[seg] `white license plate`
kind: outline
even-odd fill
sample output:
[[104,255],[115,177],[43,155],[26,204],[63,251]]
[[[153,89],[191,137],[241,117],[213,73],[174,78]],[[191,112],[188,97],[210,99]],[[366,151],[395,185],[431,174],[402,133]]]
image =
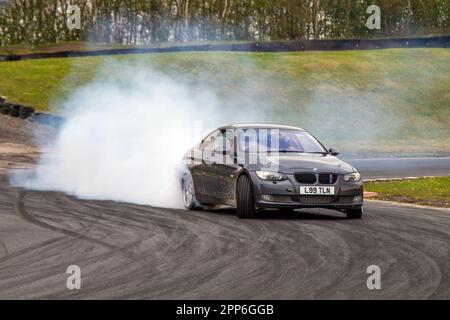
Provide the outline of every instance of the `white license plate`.
[[300,189],[300,194],[303,195],[334,195],[335,193],[335,187],[331,186],[301,186]]

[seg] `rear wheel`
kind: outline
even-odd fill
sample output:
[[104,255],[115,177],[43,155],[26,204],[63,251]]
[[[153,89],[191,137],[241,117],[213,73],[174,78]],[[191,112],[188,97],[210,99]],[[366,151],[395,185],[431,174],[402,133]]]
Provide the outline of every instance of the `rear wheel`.
[[237,184],[236,193],[237,214],[239,218],[251,218],[255,217],[256,213],[254,202],[253,193],[251,182],[247,175],[242,175],[238,180]]
[[199,209],[202,207],[197,204],[197,202],[195,196],[195,191],[194,184],[192,178],[190,174],[185,174],[182,180],[182,198],[184,206],[187,210],[192,210]]
[[362,217],[363,209],[361,208],[359,209],[350,209],[346,210],[346,218],[349,219],[360,219]]

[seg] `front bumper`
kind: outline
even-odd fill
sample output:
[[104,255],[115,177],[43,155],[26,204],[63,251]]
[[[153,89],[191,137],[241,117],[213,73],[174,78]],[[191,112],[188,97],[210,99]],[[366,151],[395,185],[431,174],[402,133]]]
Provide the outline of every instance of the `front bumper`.
[[287,209],[308,208],[322,208],[342,210],[351,209],[360,209],[363,205],[363,185],[362,180],[358,182],[345,182],[342,175],[338,175],[338,180],[333,184],[327,186],[335,186],[335,195],[331,196],[324,196],[318,195],[304,196],[299,194],[300,186],[313,186],[322,184],[301,184],[297,182],[293,175],[287,174],[288,180],[275,182],[262,180],[255,175],[257,174],[250,172],[253,183],[253,187],[256,207],[261,209],[268,208],[283,208]]

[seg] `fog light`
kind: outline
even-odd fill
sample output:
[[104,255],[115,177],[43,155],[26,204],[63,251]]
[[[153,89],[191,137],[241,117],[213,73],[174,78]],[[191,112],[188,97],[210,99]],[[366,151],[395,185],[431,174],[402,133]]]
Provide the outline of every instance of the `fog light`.
[[269,195],[262,195],[261,198],[265,201],[272,201],[274,200],[273,196]]
[[353,198],[353,202],[362,202],[363,198],[362,196],[356,196]]

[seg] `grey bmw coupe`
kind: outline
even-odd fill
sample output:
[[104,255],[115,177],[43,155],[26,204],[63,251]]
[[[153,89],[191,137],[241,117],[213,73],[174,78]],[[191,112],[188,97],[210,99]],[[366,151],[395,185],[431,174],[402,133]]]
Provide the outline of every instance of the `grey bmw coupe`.
[[252,218],[261,210],[271,208],[290,210],[301,208],[321,208],[334,209],[345,213],[347,218],[360,219],[363,212],[363,183],[357,170],[349,164],[337,158],[338,153],[334,148],[327,149],[306,130],[291,126],[267,124],[232,124],[215,129],[193,148],[187,152],[183,158],[183,170],[181,176],[182,197],[185,208],[191,210],[220,205],[236,207],[239,218]]

